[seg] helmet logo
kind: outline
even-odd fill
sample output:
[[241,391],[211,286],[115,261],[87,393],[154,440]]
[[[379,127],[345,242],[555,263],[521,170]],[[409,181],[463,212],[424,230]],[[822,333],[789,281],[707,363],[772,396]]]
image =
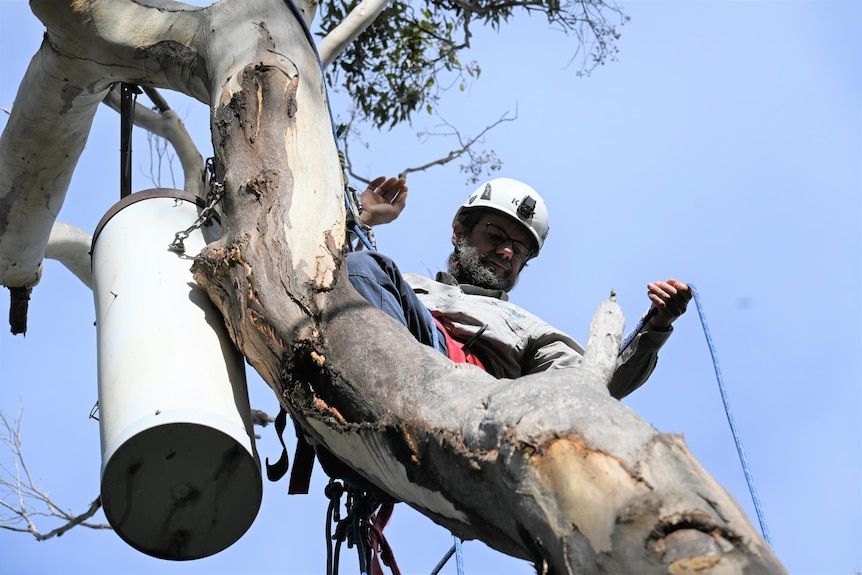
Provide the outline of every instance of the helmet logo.
[[528,195],[529,196],[525,196],[518,206],[517,211],[518,214],[526,219],[530,219],[535,212],[536,200]]
[[491,198],[491,184],[487,183],[484,189],[480,199],[483,200],[490,200]]

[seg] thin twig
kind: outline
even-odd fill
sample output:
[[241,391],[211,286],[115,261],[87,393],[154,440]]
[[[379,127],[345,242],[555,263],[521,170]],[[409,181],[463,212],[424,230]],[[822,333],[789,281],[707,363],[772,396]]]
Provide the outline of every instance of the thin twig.
[[[80,514],[64,511],[53,501],[48,493],[36,486],[31,473],[24,459],[21,435],[21,422],[23,418],[23,408],[16,419],[12,420],[0,410],[0,422],[6,430],[0,433],[0,441],[11,451],[14,470],[5,464],[0,464],[0,509],[8,512],[0,517],[0,528],[16,532],[30,533],[39,541],[61,536],[77,525],[94,529],[112,529],[108,524],[92,523],[86,521],[96,514],[101,507],[101,502],[99,497],[92,501],[87,510]],[[61,525],[46,533],[41,532],[35,521],[38,517],[64,521]]]

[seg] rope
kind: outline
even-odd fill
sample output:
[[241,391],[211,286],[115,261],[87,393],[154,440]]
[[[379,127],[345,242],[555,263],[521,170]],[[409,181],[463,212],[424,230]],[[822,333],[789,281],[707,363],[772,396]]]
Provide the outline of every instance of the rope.
[[[383,532],[391,517],[395,502],[387,500],[381,501],[373,492],[364,490],[344,480],[331,479],[324,492],[330,500],[327,512],[326,540],[327,544],[327,575],[338,575],[341,544],[346,542],[348,548],[357,548],[360,575],[384,575],[383,566],[388,567],[391,575],[401,575],[394,553]],[[340,515],[341,498],[346,495],[344,517]]]
[[687,283],[692,292],[707,343],[710,352],[719,389],[728,421],[751,496],[763,536],[770,547],[774,549],[769,533],[765,518],[748,463],[742,443],[729,402],[714,344],[710,332],[698,291],[693,284]]
[[446,553],[439,563],[435,566],[430,575],[438,575],[441,570],[454,554],[456,558],[456,569],[458,575],[464,575],[461,541],[457,536],[453,536],[454,542],[453,546]]
[[455,552],[456,548],[454,544],[447,552],[438,564],[434,568],[429,575],[438,575],[440,571],[445,565]]
[[325,494],[330,500],[327,511],[326,531],[327,561],[326,575],[336,575],[338,571],[341,541],[343,540],[340,532],[337,537],[333,532],[332,525],[341,525],[340,508],[340,499],[344,492],[343,484],[332,480],[325,489]]
[[458,537],[454,537],[455,541],[455,545],[456,551],[455,553],[456,557],[456,567],[458,575],[464,575],[463,559],[462,554],[461,541]]
[[658,308],[650,308],[640,319],[622,342],[618,356],[621,356],[647,322],[658,312]]

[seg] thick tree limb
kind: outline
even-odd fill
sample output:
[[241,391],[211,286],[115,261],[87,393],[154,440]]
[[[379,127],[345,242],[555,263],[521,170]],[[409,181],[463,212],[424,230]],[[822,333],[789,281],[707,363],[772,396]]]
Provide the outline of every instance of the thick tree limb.
[[[207,72],[201,61],[193,56],[200,34],[193,15],[204,10],[169,2],[159,2],[159,11],[137,3],[118,0],[77,4],[77,11],[46,0],[34,0],[30,5],[49,30],[40,49],[34,57],[18,91],[9,119],[0,139],[0,166],[4,167],[0,187],[0,283],[9,287],[32,287],[38,282],[41,272],[41,262],[51,229],[64,199],[74,168],[86,142],[96,110],[112,84],[121,79],[129,83],[155,85],[178,90],[206,102],[206,93],[203,88]],[[80,18],[85,12],[91,16],[88,20]],[[164,22],[169,23],[167,28],[158,27]]]
[[92,289],[92,273],[90,251],[93,238],[89,234],[77,227],[61,222],[54,222],[45,251],[45,257],[59,261],[87,286]]
[[[103,75],[94,62],[69,57],[59,52],[47,38],[33,60],[21,84],[7,124],[0,141],[0,163],[3,167],[3,177],[0,181],[0,274],[0,283],[10,287],[30,288],[38,282],[41,274],[41,262],[51,229],[62,204],[75,166],[87,139],[94,114],[108,87],[108,81],[101,82],[101,88],[93,87]],[[64,80],[70,75],[80,80],[79,84]]]

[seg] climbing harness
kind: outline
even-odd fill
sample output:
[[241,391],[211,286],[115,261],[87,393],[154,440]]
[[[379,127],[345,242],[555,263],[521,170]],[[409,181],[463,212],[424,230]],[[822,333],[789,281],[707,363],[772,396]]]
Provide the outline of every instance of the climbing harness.
[[721,397],[747,484],[755,509],[763,537],[772,549],[774,547],[769,534],[765,518],[746,457],[742,442],[729,402],[714,344],[708,326],[699,293],[693,284],[687,283],[692,292],[706,340],[711,356]]

